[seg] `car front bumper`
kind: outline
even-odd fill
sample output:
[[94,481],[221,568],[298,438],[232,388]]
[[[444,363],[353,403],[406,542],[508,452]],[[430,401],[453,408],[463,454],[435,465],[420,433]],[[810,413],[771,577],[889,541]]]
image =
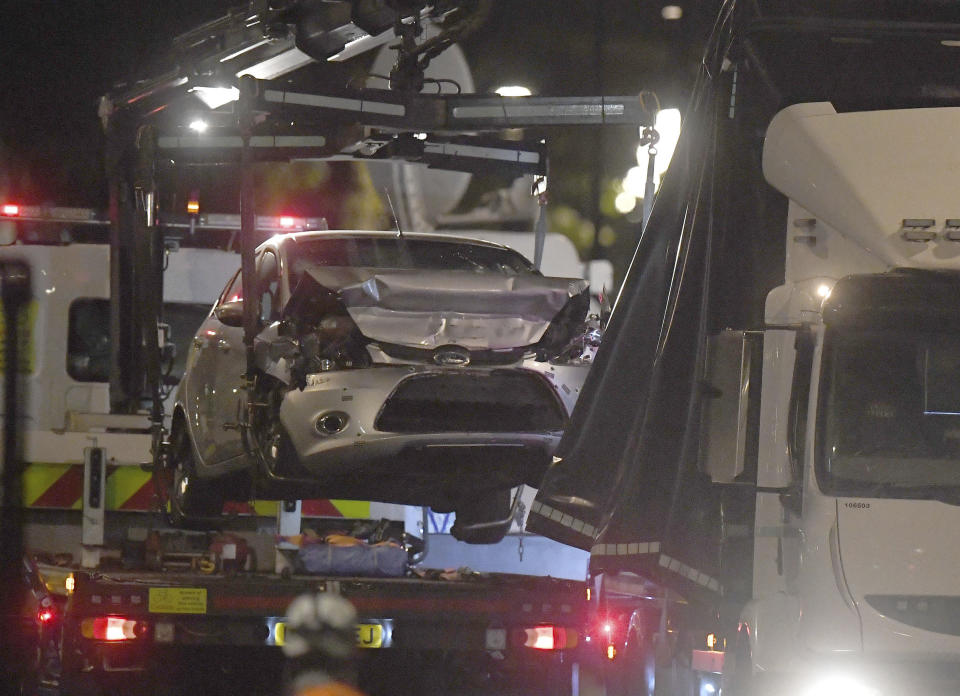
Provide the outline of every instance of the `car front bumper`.
[[[431,487],[430,480],[442,487],[444,478],[476,479],[476,485],[505,486],[538,481],[558,443],[568,411],[552,379],[534,371],[520,369],[456,368],[398,365],[310,374],[305,389],[288,391],[280,408],[280,420],[292,443],[299,465],[313,476],[334,486],[337,496],[348,497],[352,484],[365,497],[403,497],[396,485],[402,480],[410,490],[410,496],[419,499],[418,489]],[[384,493],[370,492],[382,480]],[[504,394],[505,386],[516,390]],[[538,410],[552,410],[544,416]]]

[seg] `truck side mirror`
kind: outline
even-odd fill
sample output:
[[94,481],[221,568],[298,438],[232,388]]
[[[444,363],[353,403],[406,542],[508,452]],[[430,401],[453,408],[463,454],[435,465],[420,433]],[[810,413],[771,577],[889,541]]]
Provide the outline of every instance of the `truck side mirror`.
[[735,483],[746,467],[746,452],[753,343],[744,331],[726,330],[708,339],[705,380],[701,387],[701,431],[704,435],[700,458],[700,468],[716,483]]
[[800,517],[802,513],[802,489],[798,481],[781,490],[779,496],[781,505],[795,516]]
[[214,309],[214,313],[218,320],[227,326],[236,327],[241,327],[243,324],[243,300],[239,299],[222,303]]

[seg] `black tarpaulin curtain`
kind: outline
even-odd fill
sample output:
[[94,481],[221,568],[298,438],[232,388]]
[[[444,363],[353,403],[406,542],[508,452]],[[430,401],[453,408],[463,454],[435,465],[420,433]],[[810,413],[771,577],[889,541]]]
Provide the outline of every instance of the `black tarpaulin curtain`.
[[708,480],[697,469],[701,366],[709,299],[709,256],[717,72],[723,52],[714,42],[685,118],[680,142],[623,285],[594,364],[557,452],[555,464],[548,470],[531,510],[526,529],[592,552],[592,571],[618,567],[636,568],[638,562],[674,571],[698,587],[719,590],[711,570],[716,567],[712,496]]

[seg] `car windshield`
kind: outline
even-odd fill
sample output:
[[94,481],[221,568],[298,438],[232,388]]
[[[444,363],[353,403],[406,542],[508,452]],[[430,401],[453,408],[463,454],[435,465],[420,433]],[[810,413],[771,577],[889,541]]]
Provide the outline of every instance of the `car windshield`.
[[291,248],[296,274],[305,262],[320,266],[431,270],[462,270],[505,275],[521,275],[535,272],[529,261],[513,250],[460,241],[389,237],[333,237],[299,242]]
[[907,336],[894,332],[856,333],[829,332],[825,352],[820,416],[822,443],[818,472],[824,489],[834,494],[891,497],[936,497],[940,491],[960,491],[960,336],[953,334],[919,334]]

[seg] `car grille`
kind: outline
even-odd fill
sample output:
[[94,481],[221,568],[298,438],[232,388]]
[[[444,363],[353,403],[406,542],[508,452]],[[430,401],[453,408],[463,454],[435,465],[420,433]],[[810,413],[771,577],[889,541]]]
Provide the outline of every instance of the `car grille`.
[[522,371],[494,370],[412,375],[400,383],[384,404],[374,426],[377,430],[387,432],[552,432],[564,429],[566,417],[562,404],[545,379],[536,374]]

